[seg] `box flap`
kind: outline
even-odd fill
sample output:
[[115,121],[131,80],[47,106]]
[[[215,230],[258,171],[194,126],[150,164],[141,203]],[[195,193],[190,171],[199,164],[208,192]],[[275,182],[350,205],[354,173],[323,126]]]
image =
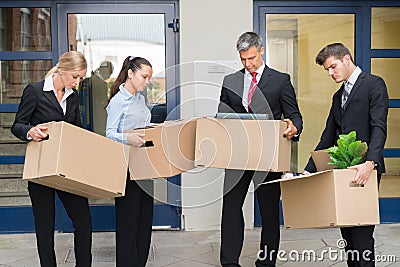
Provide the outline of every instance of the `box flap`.
[[162,139],[163,144],[167,147],[166,153],[167,159],[171,167],[172,175],[193,169],[194,168],[195,150],[196,122],[196,118],[188,121],[180,121],[170,122],[165,124],[163,132]]
[[316,151],[312,151],[311,154],[313,160],[315,164],[317,171],[321,171],[334,169],[336,167],[333,165],[327,163],[331,161],[331,160],[330,156],[327,151],[328,150],[320,150]]

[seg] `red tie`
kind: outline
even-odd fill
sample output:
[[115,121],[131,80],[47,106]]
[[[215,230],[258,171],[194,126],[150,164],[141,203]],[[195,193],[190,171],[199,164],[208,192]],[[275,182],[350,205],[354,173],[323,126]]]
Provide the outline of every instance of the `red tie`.
[[253,95],[257,86],[257,80],[256,78],[257,72],[252,72],[254,73],[251,73],[252,77],[252,80],[250,84],[248,95],[248,111],[250,111],[250,106],[252,98]]

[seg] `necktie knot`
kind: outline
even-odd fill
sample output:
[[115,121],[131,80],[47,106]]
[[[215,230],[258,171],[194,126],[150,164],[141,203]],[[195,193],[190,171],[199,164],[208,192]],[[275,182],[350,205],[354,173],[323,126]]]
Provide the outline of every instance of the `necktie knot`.
[[253,72],[252,74],[251,72],[252,78],[252,82],[256,82],[256,80],[257,72]]

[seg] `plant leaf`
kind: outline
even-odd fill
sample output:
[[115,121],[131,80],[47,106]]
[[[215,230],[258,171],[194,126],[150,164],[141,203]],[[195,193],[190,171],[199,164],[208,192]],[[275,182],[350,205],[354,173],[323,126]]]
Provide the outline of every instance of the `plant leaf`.
[[363,157],[357,157],[353,159],[350,165],[351,166],[357,165],[361,163],[363,161]]
[[352,131],[351,133],[339,135],[339,139],[337,141],[337,146],[331,147],[327,150],[330,156],[331,160],[328,164],[334,165],[340,169],[345,168],[359,164],[363,162],[366,155],[366,150],[367,146],[366,143],[362,143],[360,140],[356,140],[356,131]]

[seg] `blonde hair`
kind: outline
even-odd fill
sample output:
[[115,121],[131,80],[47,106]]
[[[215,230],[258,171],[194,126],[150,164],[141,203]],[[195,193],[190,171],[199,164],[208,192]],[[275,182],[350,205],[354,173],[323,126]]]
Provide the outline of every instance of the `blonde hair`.
[[87,62],[83,54],[79,52],[75,51],[70,51],[61,55],[57,64],[51,69],[50,69],[46,75],[46,78],[54,73],[58,73],[59,70],[70,71],[74,72],[75,71],[79,71],[87,69]]

